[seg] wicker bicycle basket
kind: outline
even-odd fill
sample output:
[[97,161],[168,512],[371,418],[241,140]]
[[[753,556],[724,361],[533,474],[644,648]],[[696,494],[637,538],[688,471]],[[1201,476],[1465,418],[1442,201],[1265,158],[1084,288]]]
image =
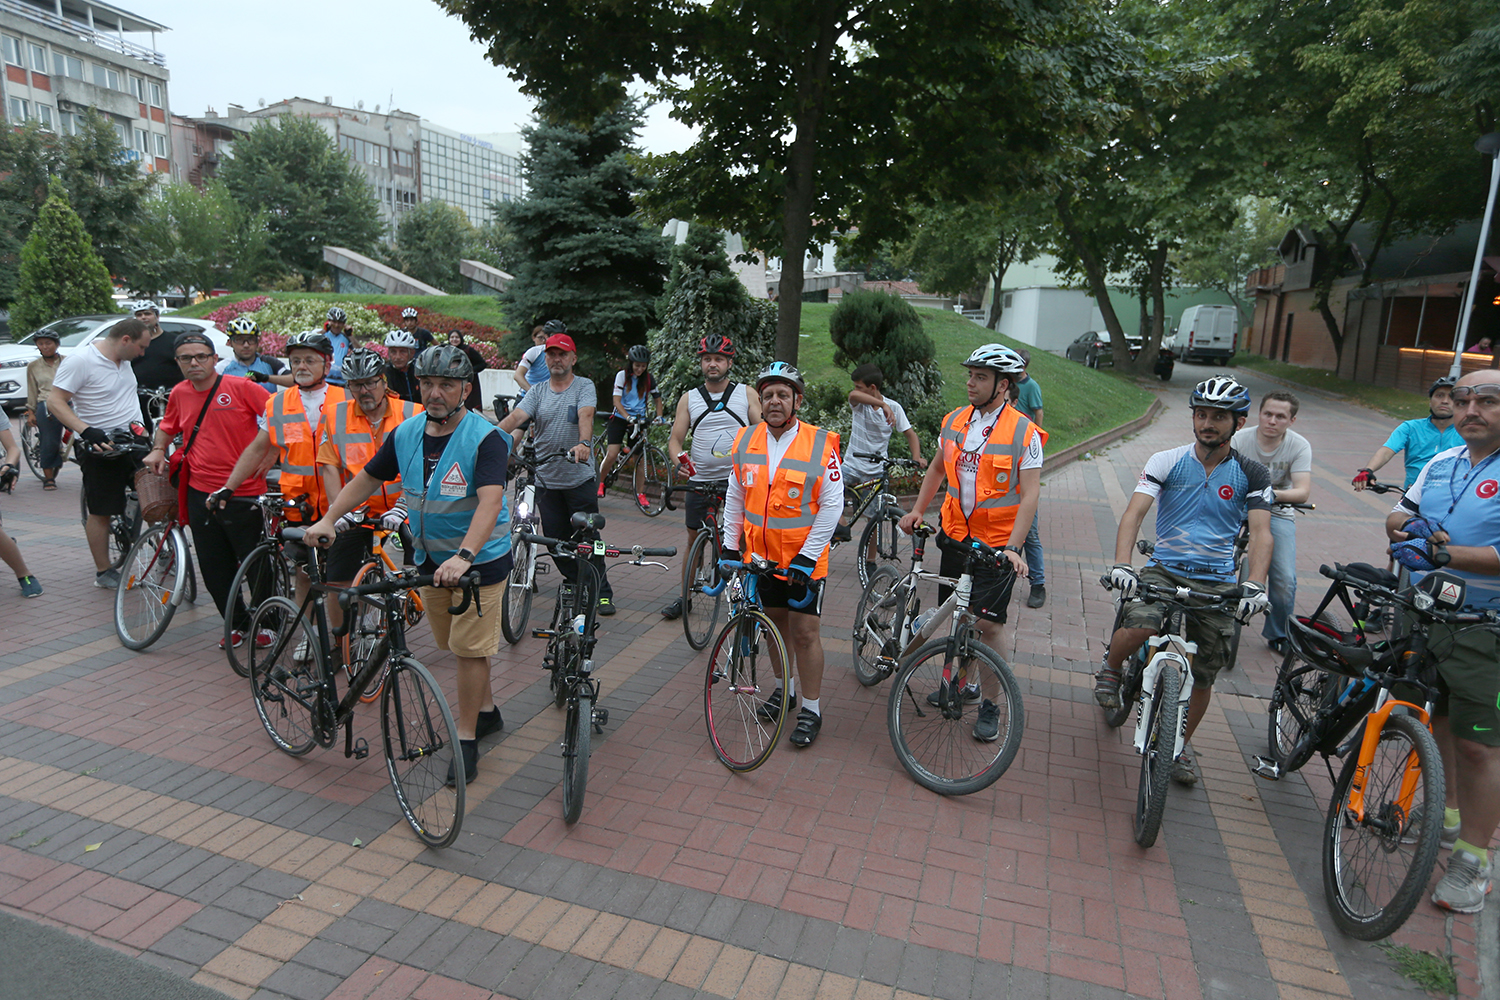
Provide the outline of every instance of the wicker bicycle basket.
[[156,472],[148,468],[142,468],[135,473],[135,484],[143,520],[149,523],[156,523],[175,519],[178,511],[178,490],[171,485],[168,476]]

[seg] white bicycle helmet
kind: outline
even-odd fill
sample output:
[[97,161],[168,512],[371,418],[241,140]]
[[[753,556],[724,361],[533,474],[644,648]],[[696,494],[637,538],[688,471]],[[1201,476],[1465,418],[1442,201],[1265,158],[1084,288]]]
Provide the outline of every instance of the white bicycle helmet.
[[326,315],[327,322],[347,322],[347,314],[343,308],[336,306],[328,308]]
[[1249,413],[1251,402],[1251,395],[1248,389],[1230,376],[1222,375],[1212,377],[1198,384],[1191,395],[1190,407],[1206,407],[1224,409],[1236,414],[1244,415]]
[[981,346],[974,350],[964,363],[964,367],[990,369],[1008,376],[1018,375],[1026,369],[1026,363],[1017,352],[999,343],[989,343]]
[[391,329],[384,339],[384,345],[388,348],[397,347],[414,349],[418,349],[418,342],[412,333],[398,329]]
[[401,313],[401,317],[403,320],[409,318],[414,319],[418,317],[418,310],[414,307],[409,306],[403,309]]

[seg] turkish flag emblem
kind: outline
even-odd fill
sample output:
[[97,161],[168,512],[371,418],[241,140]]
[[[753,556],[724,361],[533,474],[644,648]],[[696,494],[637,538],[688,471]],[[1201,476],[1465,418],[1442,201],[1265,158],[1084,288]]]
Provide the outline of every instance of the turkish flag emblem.
[[1226,501],[1234,499],[1234,491],[1233,486],[1225,485],[1220,487],[1219,491],[1219,496]]
[[1500,483],[1493,479],[1480,482],[1475,489],[1476,496],[1482,499],[1488,499],[1494,497],[1500,490]]

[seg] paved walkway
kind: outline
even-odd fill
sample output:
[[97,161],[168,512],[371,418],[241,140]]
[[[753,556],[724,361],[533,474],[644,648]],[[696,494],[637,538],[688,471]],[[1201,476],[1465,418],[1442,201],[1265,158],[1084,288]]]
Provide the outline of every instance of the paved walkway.
[[[325,998],[797,997],[1390,998],[1418,993],[1377,947],[1343,938],[1325,912],[1317,847],[1329,782],[1316,764],[1275,785],[1251,778],[1245,762],[1263,747],[1273,656],[1250,633],[1196,740],[1206,779],[1193,791],[1173,786],[1161,842],[1144,852],[1130,838],[1137,764],[1124,732],[1104,727],[1089,691],[1113,610],[1095,581],[1112,549],[1116,520],[1148,453],[1189,439],[1185,393],[1199,370],[1181,366],[1161,418],[1143,433],[1050,477],[1044,486],[1049,602],[1040,612],[1017,608],[1006,654],[1022,681],[1027,714],[1024,747],[1007,775],[983,794],[946,800],[917,787],[894,760],[885,727],[885,689],[861,689],[848,669],[848,631],[858,586],[844,549],[824,611],[829,664],[823,735],[811,750],[783,749],[753,775],[731,775],[717,763],[704,737],[699,658],[657,613],[676,577],[647,569],[611,568],[621,614],[605,622],[600,660],[610,727],[596,740],[583,819],[570,829],[560,821],[560,714],[549,701],[537,639],[500,651],[495,683],[508,728],[487,743],[460,840],[445,852],[424,851],[401,820],[378,761],[348,761],[335,749],[292,760],[270,746],[245,689],[213,647],[220,627],[210,602],[180,612],[162,642],[142,655],[118,647],[111,625],[111,595],[87,586],[88,558],[76,520],[76,471],[51,495],[29,479],[0,508],[48,592],[35,602],[0,593],[0,909],[74,932],[230,996]],[[1317,512],[1301,522],[1301,605],[1320,595],[1319,562],[1380,558],[1382,503],[1347,489],[1348,476],[1386,436],[1391,420],[1308,397],[1296,428],[1314,441]],[[1424,902],[1394,941],[1455,958],[1461,996],[1479,997],[1476,926],[1496,945],[1494,923],[1445,916]],[[681,545],[680,520],[649,520],[611,498],[609,539]],[[424,628],[416,650],[452,692],[453,665],[434,654]],[[360,731],[373,742],[377,716],[366,710]]]

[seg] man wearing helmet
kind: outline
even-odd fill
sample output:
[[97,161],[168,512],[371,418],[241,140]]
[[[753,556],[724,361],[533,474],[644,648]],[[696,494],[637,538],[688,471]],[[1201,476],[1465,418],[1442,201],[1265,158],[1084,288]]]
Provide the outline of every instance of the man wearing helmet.
[[1438,452],[1462,445],[1463,441],[1454,425],[1454,407],[1452,391],[1456,380],[1451,376],[1443,376],[1434,381],[1429,389],[1429,417],[1406,421],[1398,425],[1389,438],[1372,456],[1366,468],[1360,469],[1352,481],[1356,490],[1363,491],[1376,472],[1391,460],[1397,452],[1404,452],[1405,476],[1404,488],[1410,489],[1421,470]]
[[[424,588],[423,597],[437,648],[454,653],[458,663],[457,720],[465,782],[477,776],[478,740],[502,729],[502,717],[491,690],[491,659],[501,640],[499,606],[511,564],[509,518],[505,500],[505,477],[510,445],[510,434],[498,432],[483,416],[463,406],[473,368],[462,350],[439,344],[423,352],[415,364],[425,409],[390,429],[368,461],[331,501],[326,514],[307,531],[308,540],[325,545],[334,539],[338,521],[371,498],[387,482],[402,481],[419,571],[434,576],[434,587]],[[479,574],[479,600],[455,617],[443,610],[461,603],[461,579],[472,571]],[[351,354],[350,378],[378,373],[378,367]],[[457,783],[457,775],[450,771],[449,784]]]
[[[687,470],[690,481],[701,484],[727,484],[732,472],[731,451],[738,431],[761,420],[760,395],[749,392],[747,386],[730,381],[728,375],[735,353],[731,337],[715,334],[700,338],[698,356],[704,381],[702,385],[682,394],[677,404],[668,447],[669,460]],[[685,514],[689,550],[708,508],[708,498],[700,492],[686,493]],[[681,599],[675,598],[660,611],[668,619],[679,618],[683,610]],[[691,451],[684,451],[684,440],[691,436]]]
[[418,382],[412,363],[421,349],[413,332],[395,328],[387,333],[384,343],[387,349],[387,361],[386,378],[388,386],[400,399],[417,403],[420,399]]
[[345,383],[342,371],[343,360],[352,345],[347,332],[347,313],[341,307],[333,306],[327,310],[323,333],[331,347],[330,363],[326,378],[329,385],[341,386]]
[[599,473],[599,497],[603,497],[605,480],[617,461],[629,428],[633,422],[643,422],[651,415],[650,406],[654,400],[655,417],[660,418],[663,406],[660,393],[649,370],[650,352],[646,345],[634,345],[627,351],[627,365],[615,375],[612,396],[612,410],[605,427],[607,448],[605,458]]
[[216,367],[217,373],[244,378],[263,384],[268,383],[284,388],[294,384],[292,376],[284,362],[272,355],[259,353],[260,335],[257,323],[247,316],[239,316],[229,321],[226,327],[228,343],[234,356],[230,359],[220,361]]
[[403,308],[400,318],[399,329],[411,335],[416,344],[416,353],[420,353],[435,342],[435,336],[431,331],[418,326],[418,309],[408,306]]
[[787,700],[786,710],[796,707],[799,691],[802,699],[790,743],[805,748],[816,740],[822,726],[821,693],[825,657],[819,629],[824,584],[828,570],[829,545],[844,507],[838,435],[798,420],[796,414],[805,394],[805,383],[796,368],[783,362],[772,362],[756,378],[764,421],[739,430],[732,451],[733,470],[724,504],[721,559],[739,562],[743,555],[764,557],[783,570],[784,576],[764,576],[759,591],[766,611],[786,638],[796,668],[795,679],[776,677],[776,686],[759,714],[774,719]]
[[[182,381],[183,373],[175,360],[173,338],[161,336],[159,308],[153,301],[143,300],[129,304],[132,315],[147,327],[152,339],[142,354],[131,362],[139,389],[146,390],[170,389]],[[146,401],[143,397],[140,401],[142,419],[149,427],[150,417],[146,407]]]
[[[1143,581],[1163,586],[1184,586],[1200,592],[1225,593],[1236,587],[1234,540],[1243,521],[1249,523],[1248,574],[1236,615],[1242,620],[1267,609],[1265,582],[1272,552],[1270,509],[1274,497],[1267,467],[1245,457],[1231,447],[1231,439],[1247,418],[1251,402],[1249,390],[1227,375],[1200,382],[1190,397],[1195,443],[1156,453],[1147,462],[1118,527],[1111,585],[1128,602]],[[1189,611],[1186,634],[1199,650],[1192,662],[1193,688],[1184,731],[1190,739],[1206,711],[1217,674],[1227,663],[1235,615]],[[1095,699],[1104,708],[1120,707],[1121,666],[1159,627],[1166,610],[1163,605],[1132,602],[1126,606],[1120,628],[1113,634],[1104,666],[1096,676]],[[1130,565],[1137,537],[1149,508],[1158,501],[1155,554],[1139,573]],[[1200,776],[1192,748],[1187,743],[1172,772],[1177,782],[1192,785]]]
[[[1011,384],[1025,369],[1025,362],[1016,351],[997,343],[982,345],[966,359],[968,404],[945,416],[939,438],[939,459],[930,463],[912,510],[900,520],[901,530],[911,533],[945,482],[945,497],[940,509],[941,529],[936,539],[942,555],[940,574],[956,578],[964,570],[970,537],[1002,552],[1009,568],[984,565],[974,571],[970,610],[978,617],[981,640],[995,649],[1002,649],[1001,637],[1016,576],[1027,576],[1023,545],[1037,509],[1046,434],[1008,401]],[[964,699],[979,702],[973,737],[989,743],[999,738],[998,686],[993,676],[984,671],[980,684],[965,689]],[[945,600],[950,589],[940,588],[940,598]]]

